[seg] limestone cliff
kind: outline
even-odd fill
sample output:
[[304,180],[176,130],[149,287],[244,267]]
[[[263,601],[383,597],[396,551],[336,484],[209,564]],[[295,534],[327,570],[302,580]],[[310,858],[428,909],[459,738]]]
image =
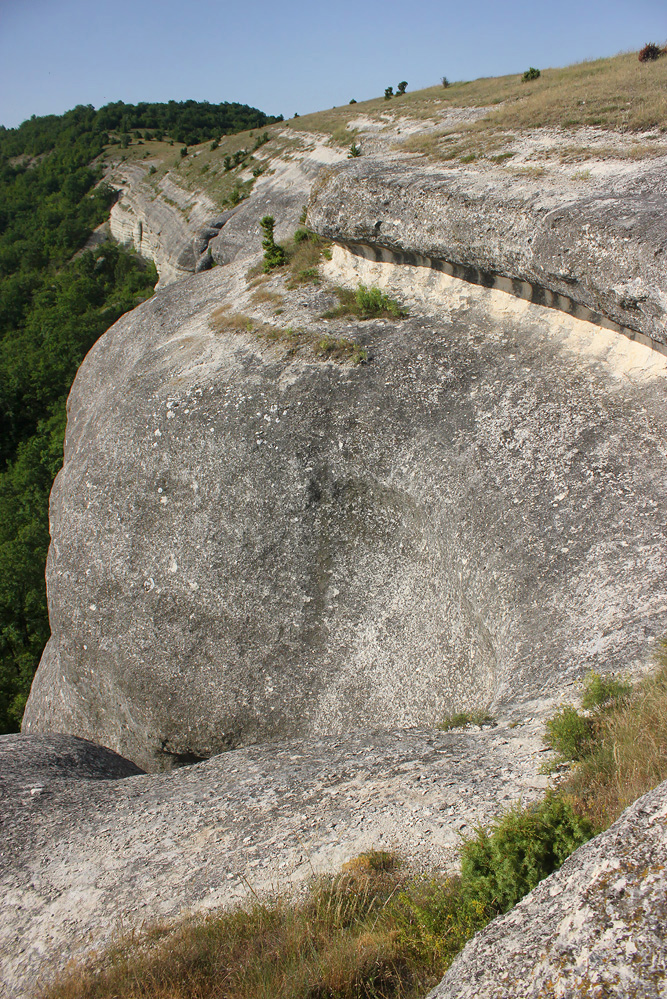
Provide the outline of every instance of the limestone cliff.
[[[337,865],[357,851],[389,842],[446,869],[461,825],[485,820],[513,797],[539,794],[540,719],[589,668],[642,671],[667,624],[667,507],[664,158],[606,166],[582,183],[555,170],[540,178],[492,164],[443,169],[396,149],[400,124],[377,131],[358,119],[364,155],[358,163],[320,135],[285,142],[234,211],[167,176],[151,187],[145,165],[124,165],[110,228],[159,264],[159,294],[111,328],[87,356],[70,395],[64,466],[53,489],[47,583],[52,634],[33,686],[21,736],[0,744],[0,812],[6,825],[0,922],[6,994],[28,996],[39,973],[107,938],[115,918],[133,927],[144,917],[227,904],[243,896],[249,875],[260,886]],[[646,836],[651,864],[660,850],[662,791],[525,903],[526,922],[541,921],[546,935],[532,937],[525,995],[537,995],[560,951],[558,917],[543,914],[545,903],[575,905],[578,871],[598,885],[600,855]],[[338,244],[318,265],[261,276],[260,218],[275,214],[279,240],[293,233],[309,195],[308,224]],[[322,318],[339,302],[338,286],[374,285],[400,300],[408,315],[362,321],[350,315]],[[442,985],[439,995],[464,995],[470,975],[483,995],[496,995],[485,939],[499,947],[492,926]],[[446,711],[490,707],[501,724],[478,734],[438,735],[432,729]],[[603,918],[577,931],[582,950],[603,957]],[[661,912],[650,883],[645,894],[630,874],[630,899]],[[515,935],[511,959],[517,968],[529,946]],[[170,774],[142,774],[211,758]],[[519,995],[510,979],[502,997]],[[155,835],[146,852],[146,822]]]

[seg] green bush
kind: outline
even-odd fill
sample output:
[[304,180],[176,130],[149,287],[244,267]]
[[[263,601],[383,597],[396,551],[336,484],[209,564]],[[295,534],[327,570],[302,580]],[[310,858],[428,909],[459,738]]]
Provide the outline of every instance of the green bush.
[[587,710],[608,706],[615,702],[623,701],[631,692],[631,684],[612,675],[603,677],[592,671],[588,677],[582,700],[582,707]]
[[579,714],[576,709],[568,705],[564,705],[554,716],[547,721],[545,739],[546,744],[557,752],[564,760],[575,761],[583,759],[587,754],[593,734],[593,723],[591,719]]
[[528,82],[537,79],[541,76],[540,70],[533,67],[531,67],[522,75],[522,82]]
[[377,287],[370,287],[360,284],[356,290],[355,295],[356,303],[362,316],[369,317],[378,316],[387,313],[397,318],[401,317],[404,313],[400,306],[397,302],[386,295]]
[[593,835],[593,827],[587,819],[579,818],[568,801],[550,792],[536,807],[526,809],[516,806],[495,823],[490,833],[480,827],[475,837],[463,843],[461,874],[463,895],[492,910],[505,913],[544,878],[559,868],[567,857]]
[[185,158],[188,154],[188,148],[187,146],[183,146],[180,150],[180,154],[181,158]]
[[389,86],[385,90],[384,94],[385,100],[389,100],[390,99],[394,96],[393,87]]
[[361,150],[360,146],[359,146],[354,143],[349,147],[348,158],[358,158],[361,154]]
[[279,245],[275,243],[274,236],[274,231],[275,221],[273,216],[266,216],[261,219],[260,225],[263,233],[262,246],[264,250],[264,257],[263,270],[267,273],[277,267],[284,265],[286,261],[286,255],[284,249]]
[[397,95],[401,95],[405,94],[406,90],[408,84],[407,81],[402,81],[398,84],[397,89]]

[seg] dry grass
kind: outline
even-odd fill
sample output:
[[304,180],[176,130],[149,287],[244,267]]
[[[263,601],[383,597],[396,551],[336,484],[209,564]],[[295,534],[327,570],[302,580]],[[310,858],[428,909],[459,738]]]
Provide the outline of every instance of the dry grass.
[[633,688],[629,694],[616,698],[584,715],[577,713],[570,715],[570,728],[584,720],[587,724],[579,728],[578,747],[568,755],[576,761],[561,787],[562,792],[571,796],[581,814],[585,814],[599,831],[617,819],[625,808],[639,797],[667,779],[667,649],[663,646],[659,668],[655,674],[646,678]]
[[[444,91],[446,98],[439,101],[441,112],[448,106],[492,107],[483,118],[466,124],[412,137],[405,142],[404,148],[442,160],[455,160],[464,156],[489,157],[511,144],[518,133],[545,127],[571,129],[587,126],[627,133],[655,130],[667,133],[667,59],[648,64],[639,63],[634,53],[543,71],[539,80],[523,83],[519,75],[478,80],[463,84],[455,84]],[[629,156],[634,159],[641,155],[638,143]]]
[[305,900],[294,905],[279,899],[200,920],[190,920],[170,929],[162,926],[120,941],[92,964],[70,968],[56,984],[41,992],[41,999],[265,999],[410,999],[422,996],[437,982],[467,939],[487,918],[472,914],[461,904],[457,881],[408,876],[392,854],[370,852],[349,865],[347,873],[314,881]]
[[275,306],[282,306],[284,303],[284,296],[276,292],[274,292],[262,287],[258,287],[251,296],[251,301],[256,304],[271,304]]
[[368,352],[363,346],[348,338],[331,336],[317,331],[275,326],[258,320],[243,313],[232,312],[229,306],[221,306],[212,313],[209,326],[217,332],[224,333],[249,334],[268,344],[282,347],[286,357],[291,357],[303,348],[307,349],[319,359],[335,361],[341,363],[349,362],[355,365],[366,363],[368,359]]

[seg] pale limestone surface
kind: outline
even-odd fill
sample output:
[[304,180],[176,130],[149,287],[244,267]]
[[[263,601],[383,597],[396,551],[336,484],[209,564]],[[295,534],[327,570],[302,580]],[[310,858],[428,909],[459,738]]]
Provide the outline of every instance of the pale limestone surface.
[[[413,865],[449,870],[454,863],[460,835],[520,797],[527,803],[541,794],[547,780],[537,773],[542,756],[539,722],[532,718],[519,725],[455,732],[406,731],[351,733],[343,739],[312,739],[233,751],[172,773],[111,779],[113,766],[132,773],[132,765],[99,748],[65,736],[0,736],[0,894],[1,996],[22,999],[32,996],[36,979],[63,967],[68,960],[106,943],[120,929],[128,931],[146,921],[225,906],[273,889],[289,893],[317,872],[339,870],[344,862],[369,849],[398,849]],[[51,743],[51,767],[44,755]]]

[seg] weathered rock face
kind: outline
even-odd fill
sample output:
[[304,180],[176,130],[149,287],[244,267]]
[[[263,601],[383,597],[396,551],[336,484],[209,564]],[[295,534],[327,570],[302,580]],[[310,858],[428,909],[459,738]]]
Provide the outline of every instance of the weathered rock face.
[[380,256],[385,249],[408,261],[453,263],[457,275],[485,284],[501,276],[516,282],[518,294],[527,294],[519,283],[527,282],[538,287],[527,291],[544,302],[543,289],[565,297],[662,345],[667,345],[667,174],[663,163],[636,171],[631,178],[615,178],[588,195],[562,179],[515,177],[503,172],[447,170],[403,161],[395,163],[369,158],[321,173],[309,207],[309,223],[319,232],[335,240],[372,247]]
[[[547,778],[538,775],[540,725],[533,723],[467,732],[368,732],[337,739],[314,739],[238,750],[172,773],[117,780],[88,779],[111,776],[110,752],[65,736],[0,736],[0,892],[4,903],[0,908],[0,995],[9,999],[34,997],[36,980],[62,968],[72,958],[104,945],[120,927],[126,932],[149,920],[174,918],[185,912],[208,910],[245,899],[251,891],[287,890],[319,872],[339,869],[343,863],[367,849],[396,849],[420,865],[450,870],[456,859],[459,835],[520,796],[527,802],[540,795]],[[116,777],[132,773],[132,764],[115,757]]]
[[664,928],[667,911],[664,868],[667,849],[667,784],[663,784],[640,799],[608,830],[572,854],[560,870],[546,879],[508,914],[493,921],[469,943],[428,999],[550,999],[557,996],[613,997],[617,999],[657,999],[665,994],[667,951]]
[[[667,472],[664,358],[615,335],[504,295],[447,279],[414,301],[408,321],[359,324],[371,361],[358,367],[323,362],[304,351],[291,358],[247,335],[213,332],[208,317],[223,300],[244,311],[249,303],[243,261],[172,286],[115,325],[89,353],[70,396],[65,465],[53,489],[48,585],[52,632],[23,721],[26,733],[57,729],[102,742],[147,769],[166,767],[249,742],[362,727],[431,724],[446,710],[493,704],[499,710],[551,695],[590,668],[625,668],[650,652],[650,640],[665,631]],[[324,292],[299,292],[297,322],[316,328]],[[417,289],[427,269],[384,266],[386,287],[394,280]],[[603,358],[620,339],[629,351],[618,364]],[[645,360],[661,362],[642,376]]]

